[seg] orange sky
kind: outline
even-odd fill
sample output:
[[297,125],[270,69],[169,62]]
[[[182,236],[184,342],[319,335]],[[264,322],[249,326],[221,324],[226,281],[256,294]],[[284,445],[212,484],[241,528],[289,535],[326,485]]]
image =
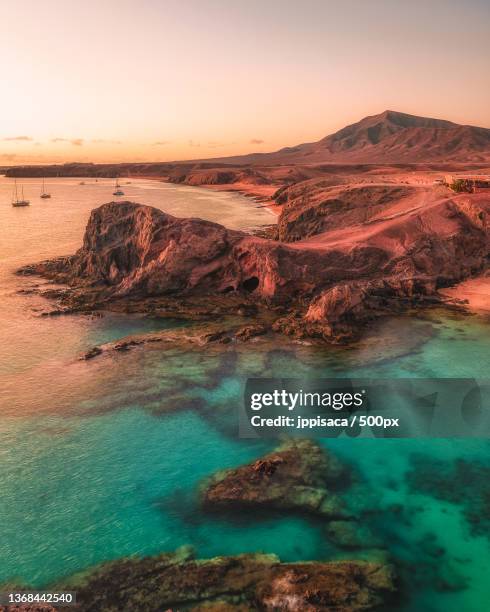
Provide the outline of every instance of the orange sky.
[[3,4],[0,25],[0,50],[2,89],[0,124],[0,164],[76,161],[153,161],[212,157],[269,150],[318,139],[365,116],[390,109],[490,127],[490,36],[490,2],[486,0],[412,0],[408,2],[386,0],[183,0],[18,0]]

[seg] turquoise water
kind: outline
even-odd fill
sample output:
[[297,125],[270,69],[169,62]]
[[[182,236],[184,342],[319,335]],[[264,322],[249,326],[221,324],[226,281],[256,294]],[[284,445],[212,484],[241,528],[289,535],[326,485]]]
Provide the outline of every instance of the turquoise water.
[[[404,319],[382,322],[356,349],[317,349],[292,343],[262,348],[253,344],[224,347],[223,351],[146,348],[79,362],[78,355],[91,346],[136,333],[182,325],[175,321],[108,315],[98,320],[86,317],[39,318],[31,308],[45,308],[43,299],[15,293],[33,282],[10,275],[18,255],[2,271],[3,322],[0,355],[0,581],[16,579],[40,586],[102,561],[132,554],[148,555],[190,543],[202,557],[251,551],[275,552],[284,560],[377,557],[380,551],[343,552],[328,542],[322,523],[295,516],[257,516],[209,517],[200,511],[196,489],[203,478],[222,468],[247,462],[273,447],[273,441],[240,440],[237,436],[237,410],[247,376],[467,377],[488,378],[490,326],[482,319],[436,313],[426,320]],[[400,566],[404,599],[398,608],[412,611],[485,611],[490,595],[487,571],[490,555],[488,538],[474,533],[464,514],[464,507],[414,489],[406,475],[415,468],[414,453],[451,463],[462,458],[489,466],[489,448],[487,440],[336,440],[322,443],[352,469],[355,483],[343,493],[347,502],[358,511]]]
[[[244,463],[272,448],[272,442],[239,440],[236,436],[236,410],[247,374],[277,375],[293,365],[298,375],[337,372],[343,352],[327,354],[304,348],[260,351],[250,347],[218,354],[179,351],[141,350],[80,364],[94,383],[98,396],[74,404],[63,414],[3,418],[0,445],[2,492],[0,523],[2,527],[0,580],[17,576],[38,586],[98,562],[131,554],[150,554],[191,543],[201,557],[260,550],[277,553],[284,560],[345,557],[326,540],[322,524],[297,517],[235,517],[231,520],[205,516],[199,509],[196,488],[202,479],[219,469]],[[351,504],[375,514],[366,519],[390,551],[407,564],[409,574],[419,567],[417,580],[411,586],[418,591],[408,610],[482,610],[490,595],[485,565],[490,555],[487,537],[472,535],[459,506],[410,490],[405,479],[414,452],[449,461],[462,457],[488,463],[488,441],[476,440],[339,440],[324,441],[324,446],[354,468],[359,483],[344,494]],[[345,367],[344,374],[402,376],[415,372],[425,375],[424,363],[431,364],[430,375],[484,376],[486,365],[483,360],[490,343],[489,327],[476,319],[462,321],[446,319],[436,324],[429,340],[416,351],[385,363]],[[111,339],[128,331],[128,321],[112,322]],[[458,343],[458,361],[447,359],[448,344]],[[425,550],[430,542],[445,554],[435,557]],[[430,582],[446,580],[449,586],[432,590]],[[108,329],[101,329],[99,341],[108,339]],[[371,551],[346,555],[371,557]],[[357,361],[356,350],[349,357],[351,364]],[[403,506],[394,513],[391,507]]]

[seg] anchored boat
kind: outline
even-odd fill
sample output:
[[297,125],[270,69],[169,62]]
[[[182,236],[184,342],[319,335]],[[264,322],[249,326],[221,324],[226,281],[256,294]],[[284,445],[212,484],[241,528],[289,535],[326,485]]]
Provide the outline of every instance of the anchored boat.
[[112,194],[116,196],[120,196],[124,195],[124,192],[123,192],[119,183],[117,179],[116,178],[115,186],[115,190]]
[[17,185],[17,181],[15,179],[14,186],[14,192],[12,200],[12,206],[17,207],[23,207],[28,206],[30,205],[30,201],[24,198],[23,186],[21,187],[20,198]]
[[43,176],[41,195],[40,193],[40,198],[45,199],[51,198],[51,194],[45,191],[45,180]]

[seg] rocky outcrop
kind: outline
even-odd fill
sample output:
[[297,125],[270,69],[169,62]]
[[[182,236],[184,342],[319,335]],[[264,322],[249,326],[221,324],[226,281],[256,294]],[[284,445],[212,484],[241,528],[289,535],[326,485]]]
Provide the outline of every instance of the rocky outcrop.
[[[415,282],[392,278],[387,280],[355,281],[348,283],[341,283],[321,293],[311,301],[305,314],[298,317],[294,313],[277,319],[273,326],[274,330],[296,336],[323,338],[327,340],[334,338],[338,341],[350,340],[353,330],[381,316],[395,313],[421,302],[427,305],[431,303],[431,297],[436,295],[436,288],[434,283],[426,279],[419,279]],[[433,297],[433,301],[437,303],[437,299]]]
[[201,497],[204,508],[211,511],[251,508],[266,510],[291,510],[309,513],[328,518],[344,518],[349,515],[340,498],[330,490],[330,484],[337,488],[347,474],[334,456],[324,453],[320,447],[310,440],[289,441],[273,452],[247,465],[217,473],[203,485]]
[[399,185],[336,185],[333,179],[321,178],[301,182],[282,190],[278,198],[285,204],[278,219],[277,227],[279,241],[292,242],[324,232],[359,225],[367,222],[392,204],[397,203],[414,194],[415,189],[409,186]]
[[375,249],[355,249],[348,253],[307,249],[295,251],[280,243],[251,236],[242,232],[229,230],[218,224],[198,219],[178,219],[157,209],[129,202],[112,202],[93,210],[88,223],[82,248],[72,257],[66,257],[23,268],[21,274],[39,273],[49,278],[76,286],[84,285],[98,288],[102,297],[176,295],[212,295],[216,293],[224,295],[237,291],[280,303],[290,303],[300,296],[312,295],[318,288],[340,280],[344,277],[373,273],[383,261],[383,253]]
[[195,611],[214,610],[244,612],[282,610],[286,612],[326,612],[334,609],[344,612],[374,609],[392,597],[395,590],[393,567],[385,564],[358,561],[282,563],[273,555],[244,555],[233,557],[221,557],[205,560],[194,560],[187,549],[173,554],[163,554],[155,557],[123,559],[100,566],[57,587],[77,591],[77,609],[87,612],[132,612],[136,611],[157,612],[164,610],[190,610]]
[[[275,315],[274,330],[301,336],[311,336],[333,341],[348,339],[366,322],[382,314],[398,312],[407,307],[437,300],[437,290],[478,274],[488,267],[490,247],[490,197],[478,194],[437,198],[425,191],[412,195],[384,189],[376,194],[376,206],[346,204],[346,220],[342,215],[342,206],[319,216],[331,229],[293,243],[286,244],[253,236],[202,219],[178,219],[157,209],[129,202],[105,204],[92,212],[81,248],[75,255],[22,268],[21,274],[40,274],[58,282],[68,283],[73,289],[60,300],[70,307],[93,308],[115,300],[140,300],[142,310],[147,307],[149,299],[171,299],[179,303],[193,300],[192,308],[211,317],[215,315],[217,302],[236,308],[237,299],[251,307],[261,305]],[[243,333],[242,339],[258,334],[260,327]]]
[[260,185],[269,184],[270,181],[260,172],[247,168],[236,169],[228,167],[207,168],[201,168],[197,163],[196,166],[187,169],[178,167],[169,173],[168,180],[175,183],[182,183],[194,186],[207,185],[231,185],[237,183],[247,183],[253,185]]

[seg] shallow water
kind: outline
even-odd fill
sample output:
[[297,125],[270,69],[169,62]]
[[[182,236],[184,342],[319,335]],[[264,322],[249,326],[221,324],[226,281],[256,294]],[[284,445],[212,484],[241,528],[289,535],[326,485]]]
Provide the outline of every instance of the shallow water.
[[[31,309],[46,307],[40,298],[15,293],[34,281],[13,276],[12,270],[23,263],[73,251],[78,245],[91,207],[110,198],[111,182],[80,186],[76,180],[56,179],[48,186],[56,197],[47,202],[35,201],[29,210],[9,209],[10,184],[0,178],[0,290],[1,294],[0,335],[0,581],[16,577],[39,586],[98,562],[131,554],[151,554],[192,543],[200,557],[260,550],[277,553],[283,560],[338,558],[345,555],[327,541],[321,523],[294,516],[209,518],[198,509],[197,486],[202,479],[219,469],[244,463],[273,447],[271,441],[238,440],[236,412],[247,376],[296,376],[421,377],[488,377],[489,325],[476,317],[434,316],[427,321],[401,319],[380,324],[373,340],[353,350],[321,350],[296,345],[260,349],[252,344],[217,352],[147,349],[81,362],[76,357],[90,346],[127,335],[179,324],[145,318],[108,315],[98,320],[86,317],[39,318]],[[407,477],[413,452],[452,462],[460,457],[489,464],[488,441],[476,440],[334,440],[325,441],[323,445],[351,466],[359,482],[344,493],[350,504],[372,511],[365,518],[392,554],[405,563],[404,589],[413,595],[404,608],[419,611],[484,610],[490,597],[486,568],[490,559],[489,539],[472,534],[462,507],[410,489]],[[128,198],[155,205],[175,214],[193,214],[241,227],[270,222],[269,214],[240,196],[144,182],[125,186]],[[346,555],[374,557],[372,550]],[[396,347],[386,348],[396,330]]]

